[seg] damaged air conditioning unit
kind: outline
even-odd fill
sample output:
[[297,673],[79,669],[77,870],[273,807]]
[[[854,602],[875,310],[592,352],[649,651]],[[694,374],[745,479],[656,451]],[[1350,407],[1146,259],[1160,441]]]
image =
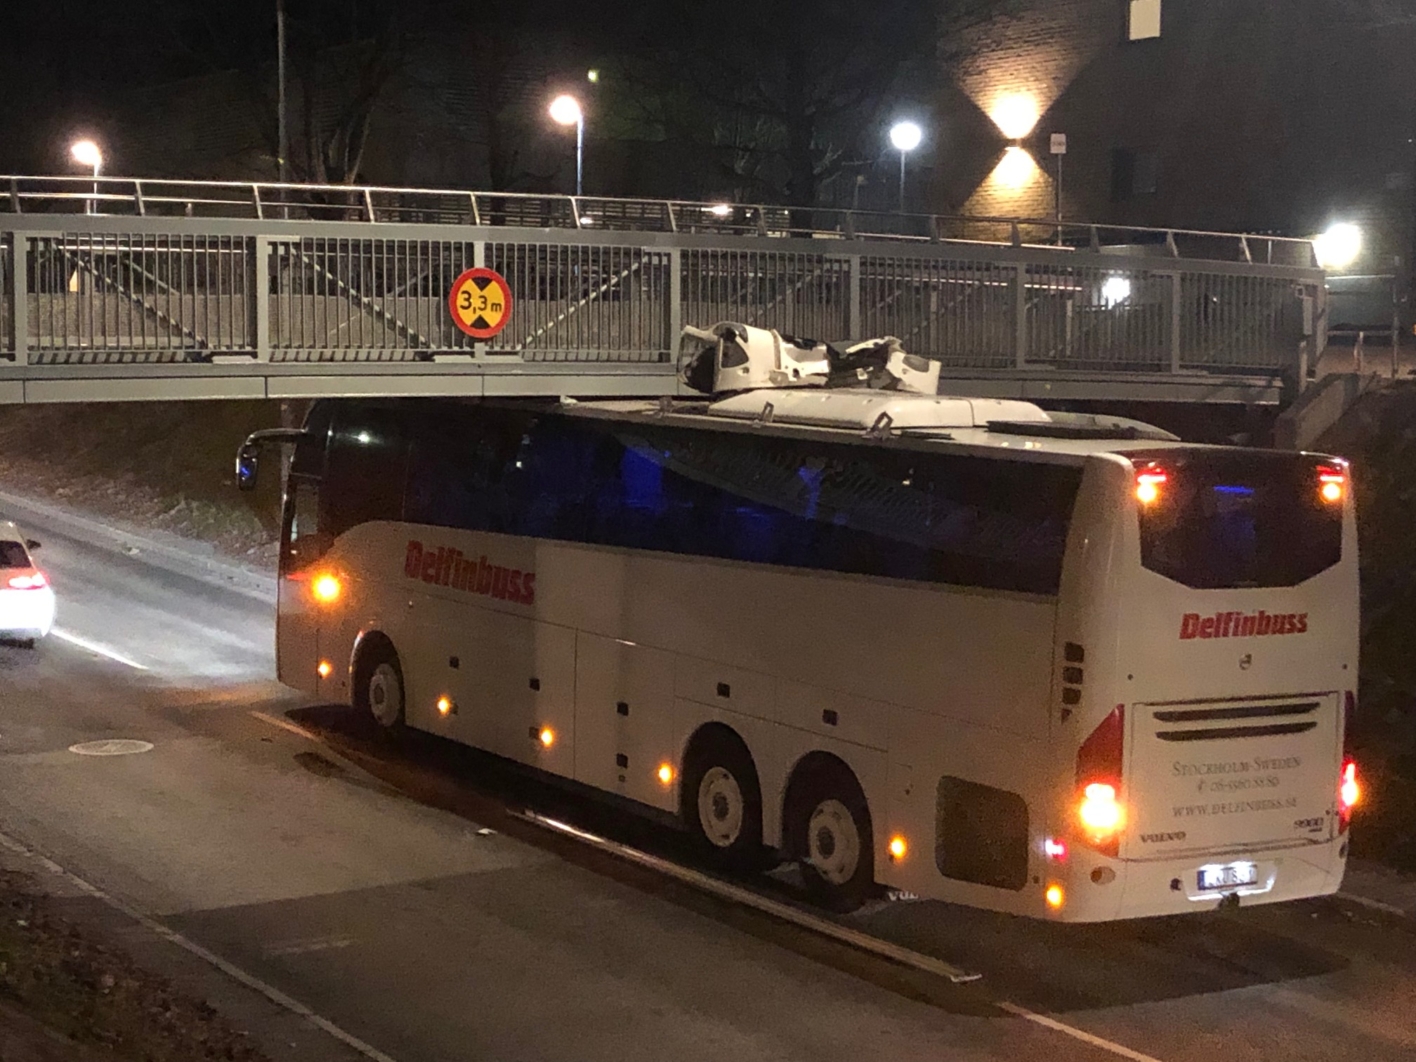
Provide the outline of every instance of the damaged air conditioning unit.
[[725,321],[706,329],[685,327],[680,347],[680,374],[686,385],[704,394],[718,394],[765,388],[792,387],[855,387],[933,395],[938,392],[939,362],[905,352],[898,338],[886,337],[850,344],[826,343],[782,335],[776,331]]

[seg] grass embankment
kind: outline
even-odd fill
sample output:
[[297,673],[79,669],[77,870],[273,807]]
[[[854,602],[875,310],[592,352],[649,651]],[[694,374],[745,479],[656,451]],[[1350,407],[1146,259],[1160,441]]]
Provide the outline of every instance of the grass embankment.
[[236,448],[249,430],[280,425],[280,403],[255,401],[223,402],[210,401],[0,407],[0,489],[81,509],[141,527],[155,528],[211,543],[223,553],[270,561],[278,525],[278,475],[263,475],[261,490],[247,496],[235,490],[233,466]]
[[54,912],[54,901],[33,892],[25,876],[0,871],[0,1059],[63,1059],[67,1062],[99,1062],[104,1059],[137,1062],[268,1062],[268,1057],[243,1034],[232,1029],[211,1007],[178,991],[169,981],[138,968],[126,955],[103,944]]
[[1359,518],[1363,608],[1361,669],[1356,744],[1357,757],[1366,779],[1366,806],[1360,810],[1354,834],[1354,853],[1404,870],[1416,871],[1416,384],[1404,384],[1367,395],[1321,442],[1320,448],[1352,459]]

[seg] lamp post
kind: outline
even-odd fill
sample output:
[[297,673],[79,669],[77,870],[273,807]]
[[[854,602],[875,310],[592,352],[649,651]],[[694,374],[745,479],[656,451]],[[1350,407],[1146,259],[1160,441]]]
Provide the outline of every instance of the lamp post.
[[918,147],[922,139],[922,131],[919,125],[912,121],[899,121],[891,127],[889,134],[891,144],[900,154],[899,207],[901,214],[905,209],[905,183],[906,157],[908,153]]
[[86,205],[86,214],[92,214],[96,212],[96,201],[98,194],[98,180],[103,159],[99,146],[92,139],[82,139],[71,145],[71,155],[74,160],[82,165],[92,167],[94,181],[93,190],[93,197]]
[[279,183],[284,184],[287,178],[287,155],[288,147],[286,81],[286,25],[285,0],[276,0],[277,57],[277,173]]
[[562,95],[555,98],[550,105],[549,110],[550,117],[559,124],[565,126],[575,125],[576,130],[576,197],[582,196],[583,180],[583,159],[584,115],[578,100],[569,95]]

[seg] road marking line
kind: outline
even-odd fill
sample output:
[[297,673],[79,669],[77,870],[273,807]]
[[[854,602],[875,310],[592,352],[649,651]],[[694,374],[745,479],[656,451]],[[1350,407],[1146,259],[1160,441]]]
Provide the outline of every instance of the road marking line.
[[262,952],[268,957],[281,957],[349,947],[355,943],[354,938],[345,936],[329,936],[331,937],[315,938],[288,941],[284,943],[265,947]]
[[374,1062],[397,1062],[393,1058],[317,1014],[307,1006],[121,900],[109,894],[19,841],[0,831],[0,847],[36,862],[48,871],[136,922],[144,928],[201,959],[233,979],[258,992],[277,1005],[295,1014]]
[[1402,917],[1410,917],[1411,915],[1405,908],[1345,891],[1339,891],[1336,895],[1338,899],[1349,901],[1368,908],[1385,913]]
[[112,649],[58,628],[53,628],[50,633],[54,636],[92,653],[109,659],[137,670],[144,671],[150,670],[147,666],[137,662]]
[[1000,1000],[995,1005],[1006,1012],[1050,1030],[1073,1038],[1104,1051],[1135,1062],[1161,1062],[1153,1056],[1139,1052],[1044,1015],[1037,1013],[1015,1004]]
[[317,734],[291,721],[257,710],[253,710],[248,713],[253,717],[261,721],[292,733],[327,747],[328,743],[323,741]]
[[[700,890],[755,909],[770,916],[900,964],[944,978],[956,984],[980,981],[982,975],[853,929],[738,886],[601,837],[567,823],[527,811],[518,813],[508,809],[508,813],[529,823],[566,835],[610,854],[678,880]],[[1003,1011],[1132,1062],[1157,1062],[1161,1060],[1007,1001],[999,1001],[993,1004]],[[263,721],[329,747],[320,735],[289,721],[254,710],[249,714]]]
[[771,916],[853,947],[910,967],[944,978],[955,984],[977,981],[983,975],[967,971],[930,956],[918,953],[749,890],[604,838],[557,820],[528,811],[514,814],[530,823],[568,835],[591,846],[688,884],[698,889],[755,909]]

